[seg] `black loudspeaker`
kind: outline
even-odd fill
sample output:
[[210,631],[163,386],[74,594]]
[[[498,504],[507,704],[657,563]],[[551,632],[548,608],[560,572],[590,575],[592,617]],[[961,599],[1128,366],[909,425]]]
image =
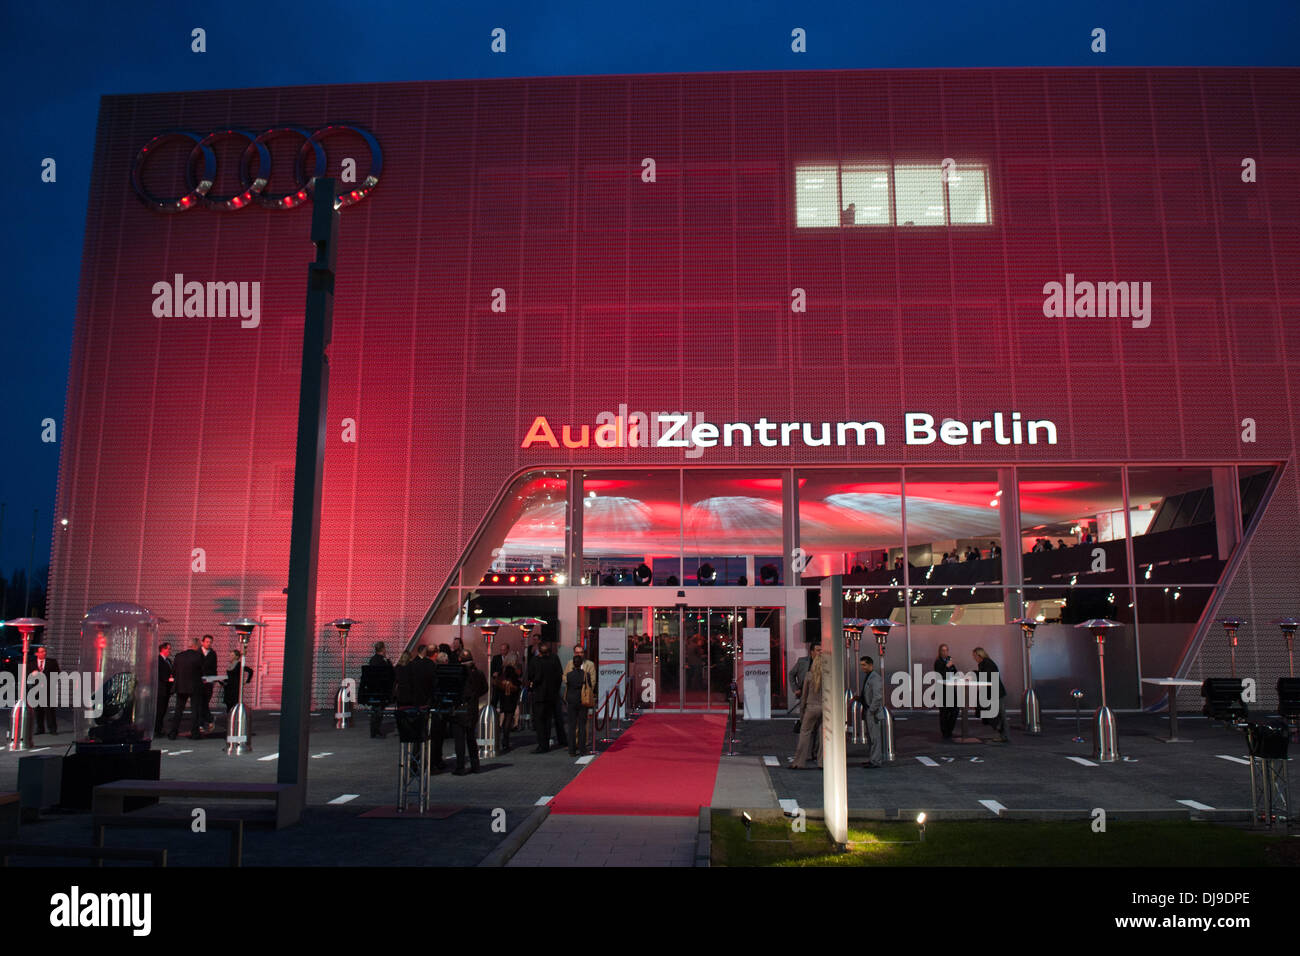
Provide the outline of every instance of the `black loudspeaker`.
[[1255,721],[1248,724],[1246,737],[1250,756],[1268,759],[1286,759],[1289,739],[1288,729],[1286,725]]
[[1234,721],[1247,717],[1247,709],[1242,697],[1242,683],[1240,679],[1232,678],[1208,678],[1202,683],[1201,694],[1204,699],[1203,714],[1213,720]]
[[[119,780],[160,780],[161,751],[152,749],[127,751],[91,748],[80,748],[77,752],[64,757],[61,777],[60,806],[65,809],[91,810],[94,786]],[[124,807],[128,812],[158,803],[157,799],[148,797],[129,797],[124,802]]]
[[1279,713],[1283,718],[1292,719],[1300,718],[1300,678],[1280,678],[1277,683],[1277,688]]
[[395,677],[393,668],[388,665],[364,665],[361,669],[361,677],[358,691],[359,703],[369,706],[386,706],[391,699]]

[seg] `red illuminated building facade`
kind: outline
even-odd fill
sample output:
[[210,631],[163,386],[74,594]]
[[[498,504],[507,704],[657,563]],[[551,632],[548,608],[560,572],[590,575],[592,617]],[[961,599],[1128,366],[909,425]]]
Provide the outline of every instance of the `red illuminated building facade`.
[[267,622],[254,639],[255,706],[278,708],[310,210],[304,184],[321,160],[353,200],[341,213],[322,504],[315,697],[330,700],[341,670],[333,617],[356,618],[349,670],[367,642],[443,641],[483,616],[510,622],[497,639],[516,641],[530,626],[570,647],[607,624],[626,627],[634,677],[654,679],[661,708],[723,708],[742,627],[770,628],[776,707],[788,701],[783,675],[810,635],[808,589],[827,574],[844,574],[846,616],[895,619],[886,670],[929,664],[944,641],[963,664],[981,644],[999,661],[1013,700],[1023,685],[1019,614],[1040,618],[1033,670],[1044,708],[1066,707],[1073,686],[1097,702],[1095,644],[1074,623],[1101,616],[1127,625],[1107,648],[1108,694],[1114,707],[1156,706],[1161,698],[1142,676],[1226,676],[1229,650],[1216,616],[1245,617],[1236,661],[1267,703],[1288,659],[1273,618],[1300,615],[1300,488],[1295,471],[1300,387],[1300,129],[1294,121],[1300,71],[1037,69],[550,78],[117,96],[102,100],[60,470],[49,600],[50,644],[72,648],[83,612],[107,600],[138,601],[166,619],[163,636],[184,641],[243,613]]

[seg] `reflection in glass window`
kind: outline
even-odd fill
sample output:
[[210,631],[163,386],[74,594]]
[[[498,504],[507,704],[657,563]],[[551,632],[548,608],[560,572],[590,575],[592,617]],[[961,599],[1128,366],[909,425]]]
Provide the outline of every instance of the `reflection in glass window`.
[[945,212],[941,168],[937,165],[897,165],[894,170],[897,214],[896,221],[899,226],[945,226]]
[[943,469],[907,468],[906,473],[907,559],[912,568],[909,578],[914,586],[944,587],[952,585],[972,586],[1000,582],[1002,572],[1001,549],[1001,493],[996,469]]
[[1127,583],[1127,560],[1122,478],[1119,468],[1094,468],[1082,467],[1022,468],[1018,471],[1019,482],[1021,542],[1024,578],[1027,583],[1058,583],[1075,586]]
[[892,201],[890,193],[890,168],[886,165],[844,165],[841,174],[841,226],[868,225],[889,225],[892,221]]
[[1238,516],[1230,502],[1224,501],[1222,515],[1215,494],[1216,472],[1221,472],[1219,484],[1227,488],[1225,499],[1231,499],[1230,468],[1188,467],[1144,467],[1129,469],[1130,508],[1145,522],[1145,530],[1139,534],[1135,520],[1133,549],[1136,565],[1135,582],[1139,587],[1170,584],[1212,584],[1218,581],[1237,537],[1235,528]]
[[636,570],[643,561],[651,568],[657,583],[670,575],[680,579],[680,551],[681,517],[679,471],[675,470],[587,472],[584,476],[582,530],[584,573],[588,575],[588,583],[634,584]]
[[834,227],[840,225],[838,190],[838,167],[834,165],[820,166],[799,166],[796,171],[796,224],[800,227]]
[[688,470],[684,478],[684,584],[735,585],[741,583],[778,584],[783,578],[782,476],[779,472]]
[[563,585],[567,496],[567,479],[564,471],[536,471],[518,477],[504,497],[500,506],[491,516],[464,564],[462,580],[466,585]]
[[803,577],[814,578],[832,574],[851,575],[853,583],[886,583],[893,572],[893,558],[901,554],[902,536],[901,527],[902,505],[899,469],[874,470],[803,470],[797,473],[799,505],[800,546],[810,557]]
[[985,224],[989,222],[988,187],[988,175],[987,168],[982,166],[959,166],[947,176],[949,220],[951,224]]

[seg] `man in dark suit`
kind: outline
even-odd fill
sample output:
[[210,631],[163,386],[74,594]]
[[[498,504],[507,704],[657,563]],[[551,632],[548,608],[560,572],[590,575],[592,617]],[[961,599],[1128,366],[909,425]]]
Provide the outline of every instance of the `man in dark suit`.
[[[205,634],[202,638],[201,648],[202,660],[202,676],[216,678],[220,674],[218,658],[214,648],[212,635]],[[205,681],[202,690],[201,698],[202,710],[202,721],[206,726],[207,732],[211,732],[215,726],[212,716],[211,707],[211,699],[216,683],[212,681]]]
[[[948,675],[956,673],[956,668],[952,661],[948,644],[941,644],[938,649],[936,659],[934,663],[934,671],[940,675],[941,679],[950,679]],[[951,740],[958,717],[958,709],[954,707],[940,707],[940,717],[941,735],[944,740]],[[940,684],[941,691],[945,698],[953,689]]]
[[[35,659],[31,667],[31,674],[39,673],[43,675],[43,693],[46,703],[55,704],[54,695],[55,688],[53,679],[59,668],[56,660],[47,656],[46,647],[38,646],[35,650]],[[53,706],[33,707],[33,714],[35,718],[35,733],[45,734],[47,722],[50,734],[57,734],[56,719],[56,708]]]
[[[426,707],[432,705],[437,679],[437,665],[428,657],[428,645],[420,645],[414,658],[406,665],[407,679],[415,706]],[[444,730],[440,717],[436,714],[432,714],[430,720],[431,767],[438,770],[446,769],[442,757]]]
[[191,707],[192,720],[190,738],[202,739],[203,697],[206,689],[203,682],[204,660],[198,639],[191,639],[191,648],[176,655],[174,667],[176,706],[167,737],[171,740],[176,739],[182,715],[187,704]]
[[170,642],[163,642],[159,648],[155,726],[154,731],[155,737],[161,737],[164,730],[164,724],[168,707],[175,686],[174,665],[171,655],[171,647]]
[[[460,776],[469,773],[478,773],[480,769],[477,739],[475,729],[480,698],[489,690],[487,679],[477,667],[469,650],[461,648],[458,661],[467,673],[460,701],[460,705],[452,718],[456,757],[456,768],[452,775]],[[466,750],[468,750],[470,769],[465,768]]]
[[[383,690],[385,701],[391,697],[395,676],[393,665],[385,655],[386,647],[382,641],[374,645],[374,653],[367,663],[367,667],[375,670],[370,671],[372,679],[376,682],[376,687],[367,689],[377,692]],[[381,731],[385,704],[370,704],[370,735],[372,739],[387,736]]]
[[539,654],[529,662],[527,679],[529,686],[538,745],[534,752],[545,753],[549,751],[551,726],[562,682],[563,670],[557,657],[553,654],[549,643],[543,642],[539,647]]

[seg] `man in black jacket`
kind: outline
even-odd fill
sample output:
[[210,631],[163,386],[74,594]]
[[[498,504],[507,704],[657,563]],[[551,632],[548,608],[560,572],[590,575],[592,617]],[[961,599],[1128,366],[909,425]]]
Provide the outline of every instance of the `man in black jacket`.
[[[466,677],[459,707],[452,718],[452,728],[454,737],[457,766],[453,774],[459,776],[469,773],[478,773],[480,769],[476,731],[475,727],[481,697],[488,692],[488,683],[484,675],[477,667],[470,652],[463,648],[459,654],[461,666],[466,669]],[[470,771],[465,769],[466,749],[469,753]]]
[[171,655],[171,642],[163,642],[159,647],[155,723],[154,733],[156,737],[162,737],[166,715],[175,684],[174,665]]
[[[213,645],[213,635],[204,634],[202,638],[201,646],[202,664],[202,676],[216,678],[220,673],[218,657]],[[202,690],[201,697],[202,713],[201,720],[206,726],[206,731],[210,732],[216,727],[212,717],[211,706],[211,698],[215,688],[215,681],[205,681]]]
[[38,646],[34,652],[34,660],[30,667],[29,675],[40,673],[44,682],[43,692],[49,706],[33,707],[33,713],[35,720],[35,733],[46,734],[46,723],[51,734],[57,734],[56,717],[55,684],[53,679],[59,670],[57,660],[48,656],[45,646]]
[[[956,673],[956,668],[952,661],[948,644],[941,644],[938,649],[933,671],[938,673],[942,679],[950,679],[948,675]],[[952,739],[954,729],[958,718],[958,709],[954,707],[940,707],[940,722],[942,738],[946,741]],[[940,685],[941,699],[945,699],[954,688],[944,685]]]
[[[414,658],[406,665],[407,679],[410,689],[410,694],[415,706],[427,707],[433,704],[437,677],[437,666],[433,660],[428,657],[428,645],[420,645]],[[446,769],[442,757],[444,730],[441,718],[435,712],[430,719],[431,763],[432,768],[438,770]]]
[[366,688],[367,692],[383,693],[384,703],[370,703],[370,735],[372,739],[386,737],[382,730],[383,715],[387,700],[391,698],[393,686],[395,682],[395,674],[393,666],[385,654],[386,647],[382,641],[374,645],[374,653],[367,663],[367,667],[373,669],[369,673],[376,686]]
[[557,657],[552,653],[550,643],[543,642],[539,647],[539,654],[529,662],[527,679],[529,686],[538,745],[534,753],[545,753],[549,751],[551,726],[562,682],[562,668]]
[[203,715],[203,696],[206,689],[203,682],[204,662],[198,639],[191,639],[191,648],[177,655],[174,667],[176,704],[167,739],[176,740],[182,715],[187,703],[191,706],[192,720],[190,738],[201,739],[201,723]]

